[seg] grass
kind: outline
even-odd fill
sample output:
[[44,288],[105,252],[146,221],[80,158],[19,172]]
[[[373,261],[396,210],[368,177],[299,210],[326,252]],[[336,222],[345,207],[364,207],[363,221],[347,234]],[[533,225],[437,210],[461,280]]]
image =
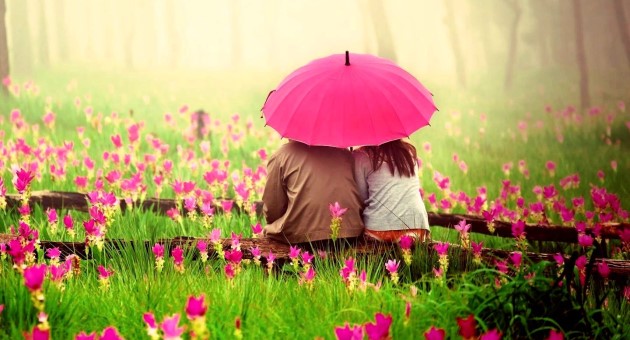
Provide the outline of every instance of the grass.
[[[235,319],[240,318],[243,338],[334,338],[335,327],[373,322],[376,312],[392,315],[392,338],[421,338],[432,325],[443,329],[453,338],[458,331],[457,318],[475,314],[478,334],[497,327],[508,338],[524,337],[545,338],[553,328],[572,338],[621,338],[630,331],[629,303],[623,295],[628,280],[610,280],[606,286],[588,278],[588,297],[582,301],[578,290],[584,288],[576,277],[566,277],[564,288],[553,284],[560,273],[552,263],[529,264],[506,275],[499,273],[493,263],[478,265],[455,249],[448,252],[451,262],[446,280],[433,278],[438,256],[421,246],[415,249],[412,267],[400,266],[400,284],[392,284],[384,267],[387,260],[401,257],[396,249],[381,256],[357,257],[357,269],[366,271],[368,283],[382,284],[379,290],[349,291],[339,275],[344,259],[315,259],[316,276],[311,289],[299,284],[299,274],[289,267],[278,268],[271,276],[251,262],[230,282],[224,272],[225,260],[215,259],[203,264],[192,250],[185,252],[185,273],[175,272],[167,249],[165,270],[156,272],[152,251],[139,247],[124,247],[118,252],[108,249],[81,264],[81,274],[65,281],[63,292],[48,279],[43,288],[53,339],[67,339],[82,331],[99,332],[112,324],[127,338],[143,338],[147,332],[141,314],[151,311],[159,321],[177,312],[189,328],[184,309],[188,297],[205,294],[208,307],[206,323],[213,338],[235,338]],[[282,143],[273,130],[263,126],[259,111],[266,94],[282,78],[275,74],[175,74],[167,71],[153,73],[65,69],[40,72],[35,82],[40,90],[20,91],[20,95],[0,100],[2,138],[0,148],[12,150],[20,138],[31,147],[31,152],[0,154],[0,176],[13,193],[11,166],[23,167],[35,161],[41,172],[32,188],[77,191],[75,176],[90,176],[88,190],[93,190],[99,169],[103,176],[116,169],[125,180],[141,172],[148,198],[156,195],[155,174],[168,180],[159,197],[175,197],[171,184],[176,180],[191,180],[215,196],[236,197],[232,185],[249,178],[247,172],[265,165],[257,151],[264,148],[269,154]],[[479,187],[487,187],[489,203],[498,200],[505,179],[520,187],[522,196],[528,203],[537,201],[532,187],[555,185],[560,193],[559,200],[567,204],[573,197],[586,197],[586,208],[591,210],[590,189],[598,185],[618,196],[623,207],[630,193],[630,180],[621,174],[628,170],[629,114],[616,106],[618,101],[630,102],[620,86],[606,83],[606,76],[594,77],[599,115],[583,115],[583,124],[561,116],[566,107],[578,101],[574,76],[524,74],[515,87],[521,91],[504,92],[493,79],[481,79],[467,90],[455,91],[432,77],[425,83],[433,92],[440,109],[428,127],[411,136],[423,164],[420,176],[425,193],[434,193],[439,199],[449,196],[433,180],[436,171],[450,178],[452,193],[463,192],[474,198]],[[184,218],[182,223],[141,210],[115,214],[106,236],[111,239],[152,241],[181,235],[203,237],[210,231],[197,222]],[[37,324],[37,314],[20,274],[6,257],[0,261],[0,338],[17,338]],[[200,107],[210,114],[212,127],[205,139],[211,145],[206,153],[198,140],[187,141],[191,112]],[[250,226],[258,221],[246,215],[215,216],[213,224],[227,238],[231,232],[251,236]],[[65,231],[51,235],[44,211],[37,207],[31,214],[31,224],[45,240],[72,240]],[[49,166],[60,165],[62,158],[57,153],[38,159],[34,150],[60,149],[66,140],[74,143],[73,151],[65,153],[66,176],[52,178]],[[213,159],[229,175],[226,188],[207,186],[202,175],[211,170]],[[514,240],[474,234],[471,238],[493,248],[514,250]],[[562,244],[532,244],[529,249],[548,252],[584,252],[581,247]],[[19,215],[14,211],[0,212],[0,234],[18,224]],[[457,243],[458,235],[453,229],[432,227],[433,239]],[[107,291],[100,287],[97,269],[100,264],[113,271]],[[129,166],[102,160],[105,152],[131,155]],[[127,128],[132,124],[141,123],[140,144],[129,146]],[[573,173],[580,176],[580,187],[562,190],[558,181]],[[79,241],[86,238],[81,223],[89,218],[85,213],[72,212]],[[11,110],[19,109],[28,128],[18,130],[9,120]],[[46,128],[41,119],[47,109],[56,113],[55,127]],[[121,196],[129,195],[119,185],[104,182],[104,188]],[[252,184],[251,200],[259,199],[264,178]],[[119,133],[124,141],[123,149],[115,149],[109,137]],[[152,145],[154,137],[169,146],[165,153],[157,152]],[[518,171],[518,161],[525,160],[530,177]],[[548,160],[557,164],[552,177],[545,165]],[[95,161],[94,171],[85,167],[85,156]],[[173,161],[172,173],[165,172],[164,160]],[[504,163],[514,164],[508,176],[503,171]],[[405,315],[406,302],[412,303],[408,321]],[[174,121],[165,124],[164,114],[171,113]],[[146,154],[156,156],[156,162],[145,161]],[[461,171],[459,161],[465,161],[468,171]],[[616,172],[610,167],[613,160],[619,164]],[[82,137],[76,130],[79,126],[86,130]],[[600,169],[605,175],[604,182],[597,176]],[[424,149],[425,142],[431,144],[431,152]],[[460,205],[453,212],[466,212]],[[68,212],[58,211],[60,219]],[[506,203],[513,209],[513,198]],[[617,255],[627,259],[627,252]],[[606,116],[614,117],[609,125]],[[546,113],[545,105],[554,109]]]

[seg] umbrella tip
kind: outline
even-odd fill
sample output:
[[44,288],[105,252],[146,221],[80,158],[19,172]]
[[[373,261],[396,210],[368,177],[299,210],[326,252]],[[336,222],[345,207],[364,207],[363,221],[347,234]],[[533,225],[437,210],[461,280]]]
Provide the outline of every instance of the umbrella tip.
[[349,51],[346,51],[345,54],[345,66],[350,66],[349,55]]

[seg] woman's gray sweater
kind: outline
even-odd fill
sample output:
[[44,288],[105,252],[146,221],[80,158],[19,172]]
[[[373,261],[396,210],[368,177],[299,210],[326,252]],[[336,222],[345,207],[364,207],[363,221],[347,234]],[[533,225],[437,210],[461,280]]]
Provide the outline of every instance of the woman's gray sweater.
[[[382,164],[378,170],[374,171],[368,154],[360,149],[353,152],[355,163],[354,173],[360,196],[365,205],[363,213],[363,221],[367,229],[377,231],[412,229],[429,229],[427,211],[421,196],[419,179],[416,175],[409,177],[401,177],[396,169],[393,177],[386,163]],[[418,168],[416,164],[414,174],[418,174]]]

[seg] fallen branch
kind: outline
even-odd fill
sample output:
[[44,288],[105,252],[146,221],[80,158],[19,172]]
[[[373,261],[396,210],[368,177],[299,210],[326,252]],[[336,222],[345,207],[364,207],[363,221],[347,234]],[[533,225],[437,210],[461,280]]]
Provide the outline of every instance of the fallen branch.
[[[428,212],[429,225],[451,228],[465,218],[467,223],[471,224],[470,232],[512,238],[512,226],[510,222],[498,221],[493,222],[495,230],[492,234],[489,230],[487,222],[482,217],[460,214],[447,214]],[[30,205],[41,205],[43,209],[51,208],[77,210],[87,212],[89,207],[86,194],[71,192],[47,191],[36,191],[31,194]],[[529,241],[545,241],[577,243],[578,235],[576,228],[558,225],[543,225],[527,224],[525,229],[526,237]],[[150,198],[136,204],[136,208],[165,215],[168,210],[176,207],[175,199],[162,199]],[[602,226],[600,236],[604,239],[619,239],[622,231],[626,228],[630,228],[630,223],[607,223]],[[7,208],[17,208],[20,204],[18,195],[7,195]],[[260,217],[262,214],[262,202],[255,202],[256,212]],[[125,211],[128,207],[125,200],[119,200],[121,210]],[[593,228],[587,226],[586,233],[593,236]],[[223,209],[219,206],[215,206],[215,211],[220,214]],[[234,205],[234,211],[241,210],[238,206]]]

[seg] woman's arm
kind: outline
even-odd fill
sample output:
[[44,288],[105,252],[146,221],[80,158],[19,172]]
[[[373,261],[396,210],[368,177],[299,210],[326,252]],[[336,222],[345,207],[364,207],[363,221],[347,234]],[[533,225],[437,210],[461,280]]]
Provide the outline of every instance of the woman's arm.
[[369,163],[369,159],[365,153],[361,151],[353,151],[354,165],[354,176],[358,191],[362,202],[364,203],[367,201],[369,193],[368,190],[367,177],[367,173],[366,164]]

